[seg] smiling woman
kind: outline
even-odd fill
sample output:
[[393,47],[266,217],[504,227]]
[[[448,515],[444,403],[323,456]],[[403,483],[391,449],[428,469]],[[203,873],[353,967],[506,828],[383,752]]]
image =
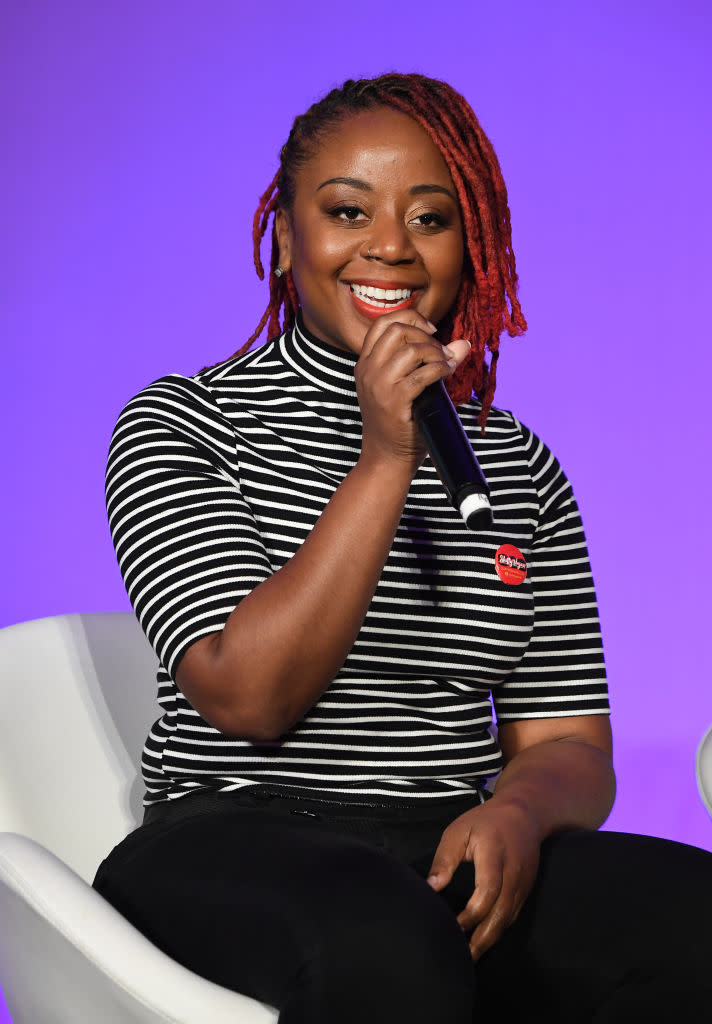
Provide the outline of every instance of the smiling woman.
[[[702,1019],[710,999],[709,942],[700,924],[712,916],[712,856],[670,842],[597,832],[615,796],[607,692],[595,596],[581,520],[571,488],[552,453],[513,414],[492,407],[500,334],[523,332],[506,191],[494,151],[465,100],[441,81],[394,73],[334,90],[297,119],[254,220],[255,264],[261,276],[260,243],[272,221],[269,306],[255,334],[233,358],[188,378],[173,374],[150,385],[127,405],[114,431],[107,472],[107,507],[119,563],[135,610],[160,659],[158,682],[162,714],[149,733],[143,757],[145,824],[114,849],[97,872],[96,888],[165,952],[204,976],[279,1008],[279,1024],[466,1024],[481,1020],[597,1021]],[[413,401],[437,380],[444,380],[491,487],[492,527],[471,533],[447,498],[413,418]],[[675,898],[652,898],[673,877]],[[249,350],[266,323],[268,341]]]
[[443,157],[423,129],[408,116],[379,108],[356,115],[334,129],[296,175],[294,200],[290,208],[277,210],[276,223],[280,268],[290,270],[299,298],[304,325],[324,341],[359,355],[369,323],[387,311],[415,310],[436,324],[450,311],[460,287],[463,261],[462,225],[455,189]]
[[[436,230],[440,217],[445,217],[444,230],[458,228],[464,234],[460,286],[441,323],[435,318],[442,339],[469,338],[472,350],[446,385],[455,402],[464,402],[475,391],[482,400],[480,421],[483,426],[494,394],[500,335],[504,329],[513,337],[527,329],[517,296],[517,282],[506,188],[494,149],[466,100],[445,83],[421,76],[391,74],[372,80],[348,81],[296,119],[289,137],[282,150],[280,167],[256,210],[253,233],[255,265],[261,278],[263,273],[259,247],[271,214],[276,212],[275,235],[283,216],[294,212],[299,173],[326,149],[334,132],[349,133],[350,122],[364,124],[364,115],[381,122],[382,129],[396,125],[396,138],[380,136],[383,152],[370,151],[376,160],[371,172],[387,185],[394,165],[387,164],[388,154],[402,168],[404,159],[423,161],[423,167],[409,167],[413,175],[409,188],[412,198],[428,199],[419,219],[426,232]],[[270,304],[256,331],[238,353],[246,351],[268,322],[271,336],[279,331],[279,310],[284,310],[284,329],[293,325],[302,301],[291,277],[275,276],[281,251],[273,235],[270,283]],[[323,182],[351,187],[354,202],[337,214],[368,229],[365,197],[377,183],[344,173],[346,152],[339,152],[341,171]],[[439,210],[434,197],[454,200],[456,210],[449,204]],[[356,168],[366,159],[365,151],[351,154]],[[486,349],[493,353],[490,367],[485,364]],[[408,158],[398,140],[411,146]],[[376,246],[370,245],[366,252],[378,256]]]

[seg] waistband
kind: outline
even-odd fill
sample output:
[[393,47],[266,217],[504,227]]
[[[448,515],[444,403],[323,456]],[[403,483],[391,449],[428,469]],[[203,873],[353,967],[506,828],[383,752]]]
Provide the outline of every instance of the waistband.
[[144,812],[143,824],[178,822],[192,817],[210,814],[230,814],[249,809],[292,815],[336,825],[343,823],[360,824],[363,830],[385,824],[425,825],[450,821],[466,811],[485,802],[492,795],[486,790],[482,789],[469,793],[435,801],[428,800],[421,805],[376,805],[335,803],[312,798],[287,796],[247,790],[229,793],[209,792],[194,793],[172,800],[149,805]]

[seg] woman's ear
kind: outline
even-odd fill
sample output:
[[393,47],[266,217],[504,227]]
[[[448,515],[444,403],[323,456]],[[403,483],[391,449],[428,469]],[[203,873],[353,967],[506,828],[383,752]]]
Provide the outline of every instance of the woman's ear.
[[283,209],[279,208],[275,214],[275,231],[278,243],[279,253],[279,267],[284,271],[291,269],[291,227],[288,215]]

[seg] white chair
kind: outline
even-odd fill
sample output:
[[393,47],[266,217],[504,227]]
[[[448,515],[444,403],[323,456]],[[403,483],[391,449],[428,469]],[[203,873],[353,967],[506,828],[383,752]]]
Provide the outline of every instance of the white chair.
[[704,734],[698,746],[696,757],[696,774],[698,789],[703,803],[708,811],[712,816],[712,724]]
[[278,1011],[199,977],[158,950],[91,888],[90,883],[100,861],[141,819],[141,785],[136,772],[145,735],[157,714],[154,686],[156,659],[131,612],[58,616],[20,624],[0,631],[0,983],[14,1024],[74,1024],[90,1020],[108,1024],[276,1024]]

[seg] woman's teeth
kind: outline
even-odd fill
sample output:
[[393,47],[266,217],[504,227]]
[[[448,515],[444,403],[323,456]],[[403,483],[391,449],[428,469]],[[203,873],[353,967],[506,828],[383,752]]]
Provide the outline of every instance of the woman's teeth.
[[384,289],[369,285],[350,284],[350,287],[352,292],[363,301],[367,301],[369,305],[383,308],[387,308],[391,305],[403,302],[410,298],[412,294],[412,289]]

